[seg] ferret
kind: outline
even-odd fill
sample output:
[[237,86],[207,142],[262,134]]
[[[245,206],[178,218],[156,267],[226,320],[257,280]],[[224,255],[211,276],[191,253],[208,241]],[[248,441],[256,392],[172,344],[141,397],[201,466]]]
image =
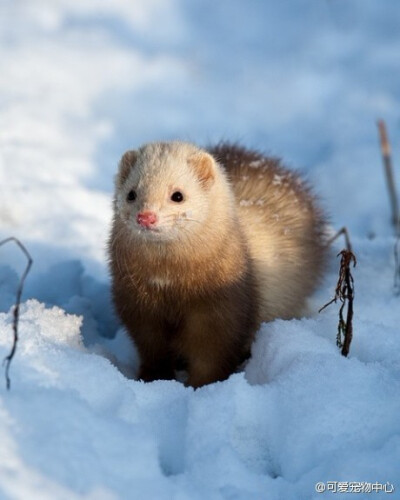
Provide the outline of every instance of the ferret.
[[304,310],[306,298],[313,292],[323,273],[327,254],[325,218],[312,192],[299,176],[283,167],[279,160],[239,146],[223,143],[207,150],[182,142],[160,142],[144,145],[139,150],[126,152],[121,159],[115,182],[114,216],[109,245],[109,252],[113,299],[118,314],[137,347],[141,361],[138,378],[144,381],[175,378],[176,370],[183,367],[187,370],[187,384],[196,388],[228,377],[249,356],[251,344],[261,323],[280,318],[287,319],[300,316]]

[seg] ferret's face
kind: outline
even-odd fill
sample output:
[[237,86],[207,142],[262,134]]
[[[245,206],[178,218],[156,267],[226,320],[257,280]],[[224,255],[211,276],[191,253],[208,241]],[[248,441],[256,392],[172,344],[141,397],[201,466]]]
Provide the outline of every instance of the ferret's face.
[[189,145],[178,143],[149,144],[137,152],[131,151],[124,154],[116,181],[116,214],[124,223],[131,236],[151,241],[192,240],[201,229],[210,212],[210,198],[216,167],[213,159],[208,154]]

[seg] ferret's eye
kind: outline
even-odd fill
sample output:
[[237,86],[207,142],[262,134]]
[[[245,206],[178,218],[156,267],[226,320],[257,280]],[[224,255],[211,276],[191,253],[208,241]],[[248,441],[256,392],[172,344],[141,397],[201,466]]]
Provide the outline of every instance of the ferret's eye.
[[182,202],[184,198],[183,194],[179,191],[175,191],[171,196],[171,200],[178,203]]
[[133,190],[129,191],[129,192],[127,196],[127,201],[130,202],[134,202],[136,199],[137,195],[135,191]]

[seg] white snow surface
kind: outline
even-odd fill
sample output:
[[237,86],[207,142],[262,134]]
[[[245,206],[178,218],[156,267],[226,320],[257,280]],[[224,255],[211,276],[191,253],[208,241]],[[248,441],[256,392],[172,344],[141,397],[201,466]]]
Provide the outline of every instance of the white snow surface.
[[[400,79],[398,64],[400,49],[400,3],[391,0],[309,0],[246,2],[235,0],[141,0],[131,1],[1,0],[0,13],[0,239],[15,235],[25,243],[35,260],[23,293],[17,352],[10,369],[11,391],[0,378],[0,499],[228,499],[305,500],[321,498],[400,498],[400,297],[394,294],[394,240],[375,124],[379,117],[387,121],[399,187]],[[113,177],[120,154],[150,140],[187,139],[203,145],[226,138],[285,158],[289,165],[302,170],[318,191],[335,229],[347,225],[358,261],[354,274],[356,291],[353,341],[348,359],[341,356],[335,343],[338,304],[316,313],[334,294],[339,262],[333,254],[326,279],[310,302],[310,318],[264,324],[258,334],[247,367],[226,381],[194,390],[172,380],[145,384],[134,380],[139,358],[112,311],[105,248],[110,224]],[[10,352],[12,341],[12,306],[25,259],[12,242],[0,250],[0,360]],[[316,493],[315,483],[331,481],[394,484],[394,493]],[[333,247],[337,254],[344,245],[338,240]]]

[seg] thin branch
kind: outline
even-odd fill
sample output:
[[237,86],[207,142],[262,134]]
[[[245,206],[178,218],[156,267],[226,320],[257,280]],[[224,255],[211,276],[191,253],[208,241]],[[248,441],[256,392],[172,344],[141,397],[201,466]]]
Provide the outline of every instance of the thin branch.
[[387,184],[392,214],[392,223],[397,233],[399,227],[400,215],[398,203],[398,199],[396,189],[394,177],[392,164],[390,143],[389,142],[385,123],[383,120],[379,120],[377,123],[379,131],[381,149]]
[[10,388],[10,383],[11,385],[9,374],[10,365],[16,351],[18,339],[18,334],[19,314],[21,298],[23,290],[25,280],[29,272],[33,262],[31,256],[24,245],[15,237],[11,237],[4,240],[0,241],[0,246],[8,243],[12,241],[15,242],[27,258],[27,265],[20,279],[20,280],[16,295],[16,302],[13,311],[13,331],[14,335],[13,344],[10,353],[4,358],[3,363],[5,366],[5,370],[6,384],[8,391]]
[[346,227],[344,226],[331,238],[327,241],[327,246],[330,246],[335,240],[339,238],[339,236],[343,235],[345,239],[346,249],[350,252],[352,252],[352,248],[348,231]]
[[396,240],[395,242],[394,249],[395,268],[394,283],[394,291],[395,295],[400,295],[400,221],[399,221]]
[[400,214],[396,189],[391,158],[390,144],[387,135],[385,123],[383,120],[379,120],[378,124],[383,161],[385,169],[391,207],[392,213],[392,223],[394,227],[395,236],[394,253],[395,266],[394,281],[394,292],[396,295],[400,295],[400,258],[399,254],[400,240]]

